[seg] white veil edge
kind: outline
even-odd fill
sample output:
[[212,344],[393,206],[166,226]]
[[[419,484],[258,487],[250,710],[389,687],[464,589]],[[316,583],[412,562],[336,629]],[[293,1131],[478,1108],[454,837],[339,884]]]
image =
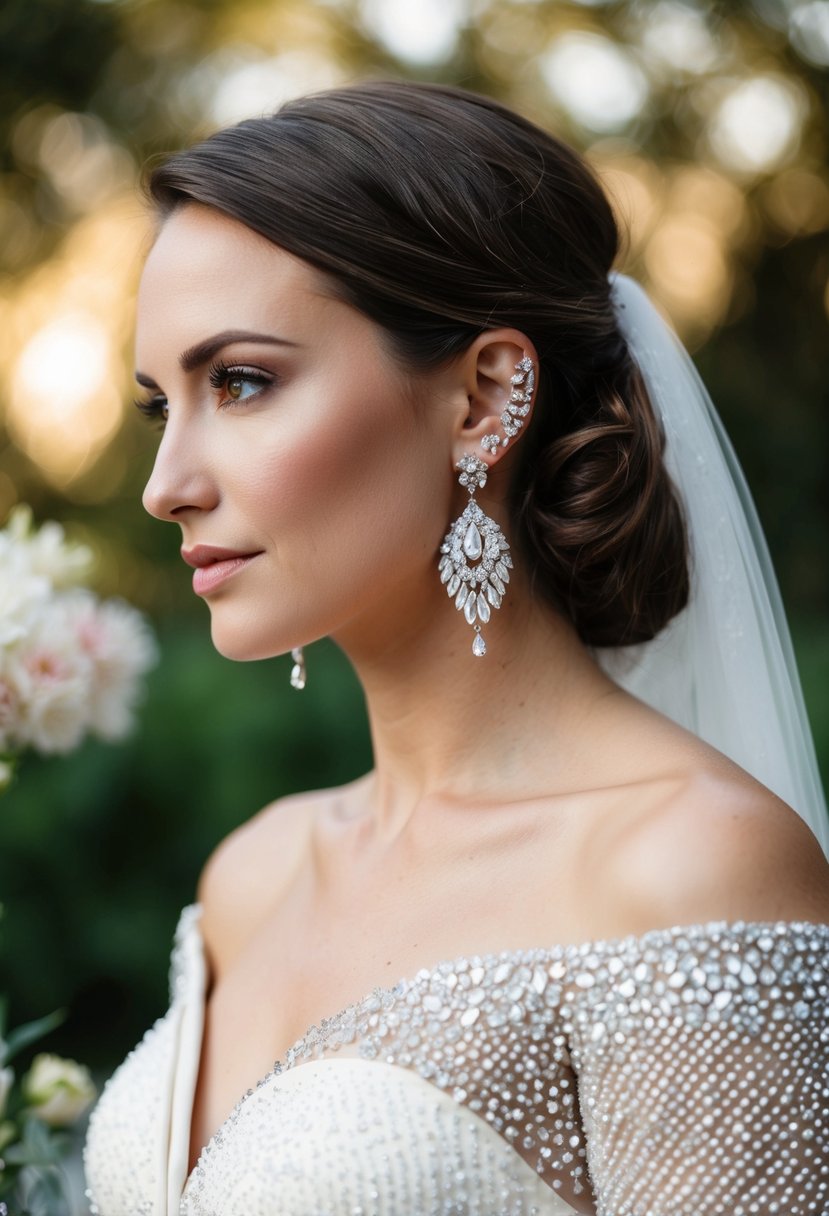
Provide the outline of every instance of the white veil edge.
[[786,616],[762,527],[737,457],[707,391],[684,347],[638,284],[623,274],[610,275],[612,297],[619,327],[638,366],[666,435],[665,462],[684,507],[691,552],[691,592],[688,606],[651,642],[615,649],[595,648],[596,660],[617,683],[717,748],[789,804],[806,821],[829,858],[829,818]]

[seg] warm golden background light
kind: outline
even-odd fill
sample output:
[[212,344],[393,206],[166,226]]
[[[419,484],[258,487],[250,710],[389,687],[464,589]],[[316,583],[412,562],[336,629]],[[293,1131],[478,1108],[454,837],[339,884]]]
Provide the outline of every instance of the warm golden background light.
[[[583,146],[598,168],[630,233],[626,264],[643,279],[692,349],[700,347],[717,327],[748,305],[750,264],[770,222],[783,239],[825,230],[829,217],[829,179],[814,81],[790,71],[778,45],[783,31],[807,63],[824,67],[829,60],[829,3],[736,5],[732,20],[710,6],[663,0],[653,4],[551,3],[509,0],[371,0],[309,3],[238,3],[213,6],[209,20],[195,5],[174,7],[136,2],[120,5],[127,40],[114,57],[108,89],[118,92],[117,69],[140,61],[144,76],[128,73],[120,105],[139,109],[160,93],[169,144],[269,109],[291,95],[387,70],[450,78],[467,64],[473,87],[488,87]],[[146,228],[135,186],[147,139],[130,141],[98,112],[72,112],[46,101],[12,115],[10,142],[15,171],[0,179],[0,218],[4,235],[6,274],[0,282],[0,396],[9,438],[51,487],[87,500],[111,495],[128,463],[109,452],[117,451],[129,392],[131,300]],[[36,177],[50,193],[55,226],[46,252],[19,187],[19,176]],[[683,136],[672,156],[658,147],[667,104],[667,122]],[[0,513],[9,506],[14,490],[7,475],[0,482]],[[766,43],[759,37],[765,22],[776,36]]]

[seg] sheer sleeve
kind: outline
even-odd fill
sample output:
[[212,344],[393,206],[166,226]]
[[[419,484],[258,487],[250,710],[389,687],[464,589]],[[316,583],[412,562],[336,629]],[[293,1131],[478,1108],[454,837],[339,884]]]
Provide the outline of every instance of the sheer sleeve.
[[587,1148],[587,1164],[598,1216],[824,1216],[829,1212],[829,926],[799,922],[711,924],[625,939],[584,961],[572,1030],[572,1050]]

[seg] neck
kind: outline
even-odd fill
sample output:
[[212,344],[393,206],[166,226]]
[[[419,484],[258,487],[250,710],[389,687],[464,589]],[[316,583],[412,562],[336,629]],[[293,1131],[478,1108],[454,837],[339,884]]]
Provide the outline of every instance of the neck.
[[[594,762],[595,734],[590,722],[607,697],[619,694],[619,688],[603,673],[569,621],[539,601],[517,577],[513,579],[501,608],[484,628],[488,651],[482,659],[472,654],[473,632],[440,587],[424,598],[421,577],[419,602],[406,594],[395,596],[395,606],[335,638],[352,662],[365,690],[376,766],[367,793],[377,838],[389,841],[400,834],[419,805],[437,800],[458,803],[523,800],[581,788]],[[417,609],[406,613],[399,605],[415,601]]]

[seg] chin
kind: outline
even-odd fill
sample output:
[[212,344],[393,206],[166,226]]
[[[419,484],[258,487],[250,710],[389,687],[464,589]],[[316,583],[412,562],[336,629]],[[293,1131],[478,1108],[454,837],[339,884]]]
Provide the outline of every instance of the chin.
[[211,626],[211,640],[216,651],[224,657],[232,661],[245,662],[267,659],[285,653],[290,649],[290,645],[280,648],[276,647],[265,638],[239,628],[229,629],[220,625],[214,620]]

